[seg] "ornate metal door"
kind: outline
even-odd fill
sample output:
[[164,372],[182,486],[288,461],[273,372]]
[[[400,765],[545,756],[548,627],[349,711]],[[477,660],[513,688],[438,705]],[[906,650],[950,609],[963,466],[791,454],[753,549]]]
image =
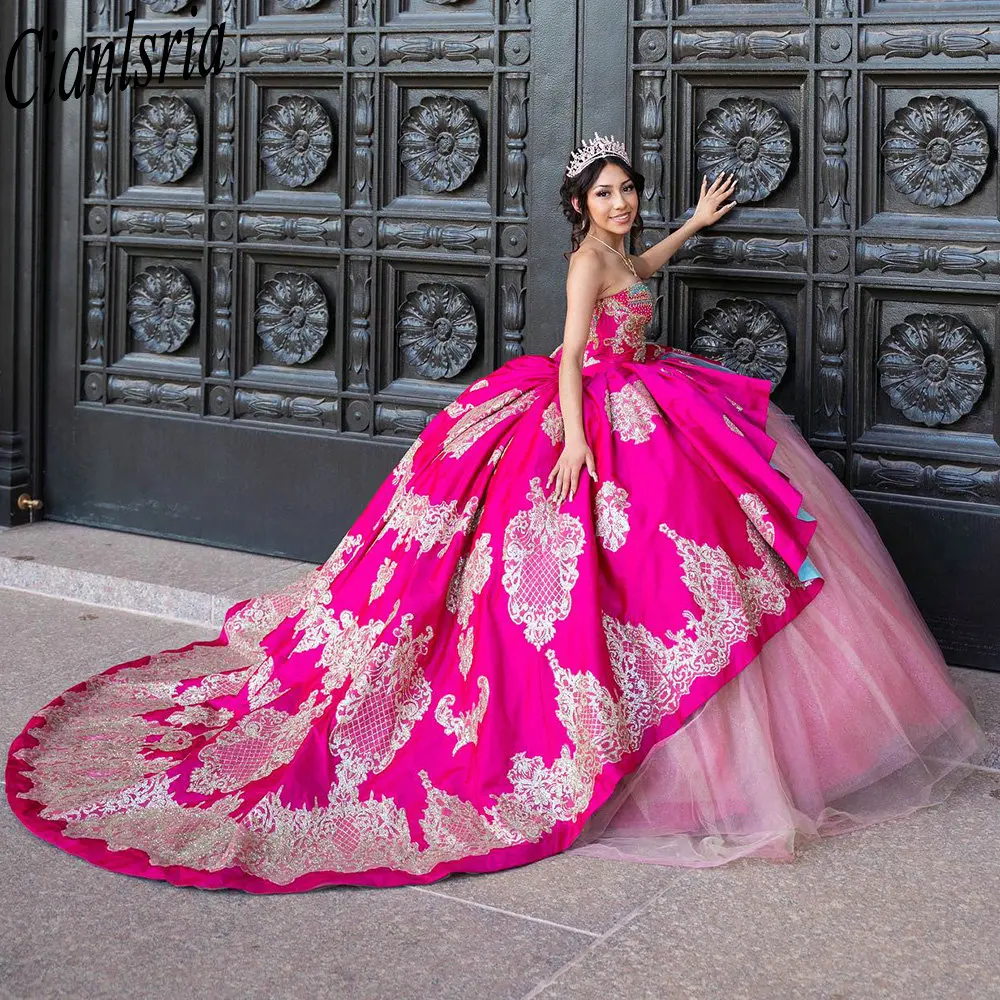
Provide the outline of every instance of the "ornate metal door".
[[1000,306],[1000,181],[997,170],[998,101],[1000,90],[1000,4],[994,0],[755,0],[633,0],[629,23],[630,147],[640,153],[647,184],[642,209],[651,242],[676,225],[696,199],[700,175],[734,170],[739,178],[738,205],[720,225],[687,242],[659,283],[661,336],[745,372],[771,379],[777,403],[794,414],[814,448],[868,509],[951,662],[1000,667],[1000,427],[1000,401],[994,377]]
[[132,61],[149,35],[154,70],[160,67],[165,35],[194,29],[195,44],[215,24],[224,23],[223,70],[218,76],[185,73],[185,44],[168,51],[165,78],[52,106],[57,200],[50,267],[58,298],[51,314],[45,511],[56,518],[323,560],[416,435],[464,386],[515,355],[552,350],[561,333],[564,234],[557,226],[559,169],[574,139],[575,25],[562,4],[541,5],[536,17],[525,0],[218,0],[192,5],[190,0],[89,0],[83,5],[65,0],[54,15],[65,45],[114,46],[120,62],[132,29]]

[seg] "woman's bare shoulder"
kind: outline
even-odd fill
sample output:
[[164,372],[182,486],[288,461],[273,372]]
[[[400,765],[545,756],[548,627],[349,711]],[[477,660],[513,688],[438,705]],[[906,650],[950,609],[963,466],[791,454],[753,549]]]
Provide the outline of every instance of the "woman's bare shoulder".
[[571,255],[566,281],[567,297],[596,300],[605,284],[606,265],[602,256],[590,247],[581,247]]

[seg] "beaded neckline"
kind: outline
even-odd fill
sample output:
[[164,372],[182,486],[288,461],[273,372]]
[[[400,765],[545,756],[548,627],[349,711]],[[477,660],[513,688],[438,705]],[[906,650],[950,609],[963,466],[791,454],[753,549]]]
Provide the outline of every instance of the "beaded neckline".
[[644,280],[638,280],[631,285],[618,291],[618,292],[603,296],[598,297],[597,301],[604,301],[605,299],[614,298],[627,292],[629,292],[638,285],[645,284]]

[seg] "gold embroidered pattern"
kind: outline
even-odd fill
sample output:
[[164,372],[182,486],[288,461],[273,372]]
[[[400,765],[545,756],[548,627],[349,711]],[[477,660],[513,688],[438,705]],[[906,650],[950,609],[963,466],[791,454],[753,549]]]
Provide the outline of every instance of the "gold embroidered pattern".
[[607,392],[605,399],[606,410],[612,429],[612,434],[617,434],[622,441],[644,443],[649,440],[655,429],[654,418],[659,415],[659,410],[648,390],[641,381],[636,380],[626,383],[620,390]]
[[604,342],[604,346],[610,349],[613,354],[626,354],[633,360],[638,360],[645,354],[645,342],[644,333],[647,322],[650,317],[646,315],[646,310],[636,308],[635,304],[612,298],[607,300],[607,312],[612,316],[611,332]]
[[281,687],[279,678],[272,678],[265,684],[260,689],[255,696],[248,698],[248,706],[252,709],[259,708],[272,702],[285,692]]
[[[344,537],[324,564],[318,569],[313,569],[278,592],[257,596],[231,616],[224,628],[232,654],[244,658],[240,664],[247,667],[264,655],[259,645],[263,639],[287,618],[304,609],[308,610],[329,600],[331,585],[361,548],[363,540],[361,534],[349,534]],[[398,475],[403,477],[403,484],[409,480],[409,470],[416,447],[412,445],[393,473],[394,478]]]
[[356,788],[341,790],[334,788],[328,805],[294,809],[283,804],[278,793],[270,793],[259,801],[242,819],[241,826],[246,842],[241,865],[246,870],[280,885],[287,885],[302,875],[315,871],[359,872],[382,866],[402,871],[421,872],[429,870],[412,840],[406,813],[390,798],[360,800]]
[[391,476],[394,484],[397,488],[397,494],[408,485],[413,476],[415,459],[418,451],[423,446],[423,438],[417,437],[410,445],[407,450],[392,471]]
[[470,497],[461,511],[457,511],[458,501],[454,498],[434,505],[427,496],[405,492],[401,501],[385,524],[381,534],[393,530],[397,533],[392,543],[392,549],[402,544],[408,552],[413,542],[417,542],[421,555],[435,546],[441,546],[441,556],[456,534],[469,532],[480,498]]
[[270,774],[279,767],[290,762],[308,734],[311,723],[330,705],[330,697],[316,706],[317,691],[313,691],[294,716],[268,707],[253,711],[238,721],[234,728],[220,733],[198,755],[203,764],[190,775],[189,788],[193,792],[207,796],[216,791],[228,792],[235,791]]
[[[434,631],[430,624],[417,636],[413,635],[412,625],[413,613],[406,613],[392,633],[398,641],[392,646],[380,642],[372,651],[370,658],[354,672],[350,686],[337,707],[335,721],[329,737],[329,749],[341,759],[336,769],[338,785],[356,787],[371,773],[379,773],[389,764],[398,750],[408,741],[414,725],[426,713],[431,701],[431,687],[417,661],[427,653]],[[397,600],[388,621],[398,613],[401,602]]]
[[683,580],[703,614],[699,619],[689,614],[686,627],[659,638],[642,625],[622,622],[605,613],[601,619],[615,680],[622,697],[616,700],[591,672],[574,673],[560,666],[552,650],[546,652],[556,680],[558,713],[576,747],[576,758],[583,773],[595,772],[638,748],[643,732],[679,708],[680,701],[699,677],[716,675],[728,665],[732,646],[757,632],[764,614],[782,614],[789,592],[772,564],[760,568],[736,566],[723,549],[686,540],[661,523],[660,528],[674,540],[682,559]]
[[474,628],[470,626],[461,632],[457,644],[459,659],[459,669],[464,679],[467,678],[472,662],[474,639]]
[[206,705],[191,705],[177,710],[167,716],[165,721],[171,725],[185,727],[202,726],[208,729],[215,729],[224,727],[233,717],[233,712],[227,709],[216,708]]
[[548,767],[540,756],[529,757],[523,752],[514,753],[507,777],[513,786],[511,791],[498,796],[495,804],[484,811],[493,818],[491,829],[494,839],[505,845],[536,841],[557,823],[573,820],[589,802],[593,791],[593,776],[579,767],[568,745],[562,745],[560,756]]
[[115,796],[88,807],[63,813],[55,817],[66,821],[65,836],[103,839],[111,850],[139,849],[147,854],[154,865],[183,865],[208,871],[217,871],[232,864],[245,840],[237,822],[230,814],[241,805],[239,796],[222,797],[205,808],[178,804],[169,793],[169,784],[175,779],[160,774],[125,789]]
[[217,663],[227,655],[227,646],[194,646],[191,650],[166,651],[150,658],[145,665],[124,668],[109,675],[96,675],[81,690],[65,692],[57,702],[38,712],[44,723],[29,730],[37,745],[21,748],[15,756],[31,768],[32,790],[18,794],[22,797],[46,803],[41,815],[45,818],[61,818],[65,812],[87,806],[139,780],[165,770],[176,762],[172,757],[147,757],[145,752],[161,749],[160,741],[167,740],[162,749],[184,749],[191,737],[165,724],[145,720],[145,714],[176,707],[175,692],[183,682],[197,675],[207,661]]
[[660,524],[659,529],[672,538],[681,557],[684,582],[697,604],[704,609],[704,616],[696,623],[690,620],[686,628],[694,631],[699,638],[699,656],[705,657],[705,663],[710,666],[724,653],[728,661],[728,647],[755,633],[764,614],[781,614],[790,591],[777,565],[781,560],[768,557],[768,549],[756,528],[747,521],[747,536],[757,555],[764,561],[761,567],[737,567],[722,547],[696,543],[680,536],[665,524]]
[[47,725],[30,730],[39,745],[18,750],[17,757],[32,767],[32,791],[20,796],[46,802],[41,814],[45,818],[61,818],[64,812],[83,807],[151,774],[168,769],[176,762],[168,757],[147,759],[141,752],[149,739],[170,732],[169,727],[151,723],[138,716],[115,717],[112,713],[90,712],[86,702],[91,696],[91,691],[64,694],[64,704],[49,713]]
[[744,410],[744,407],[727,395],[726,394],[725,398],[734,408],[741,412]]
[[322,684],[324,693],[329,693],[341,687],[351,675],[365,670],[379,643],[379,638],[394,615],[395,609],[386,621],[374,619],[362,625],[352,612],[345,610],[338,615],[332,608],[320,607],[313,611],[308,620],[304,616],[296,626],[302,629],[302,634],[292,654],[319,648],[321,652],[314,667],[325,671]]
[[752,492],[747,492],[739,495],[738,502],[749,520],[770,546],[773,546],[775,539],[775,529],[773,523],[765,520],[770,515],[762,499],[756,494]]
[[477,703],[470,709],[456,716],[453,711],[456,699],[455,694],[447,694],[440,699],[435,710],[435,719],[444,729],[446,733],[456,737],[456,743],[452,751],[453,757],[462,746],[477,743],[479,727],[485,715],[489,698],[489,682],[485,676],[478,676],[477,681],[479,694]]
[[492,571],[491,535],[486,532],[477,538],[471,551],[459,558],[452,576],[446,596],[446,609],[456,615],[462,627],[468,625],[477,595],[481,593],[489,578]]
[[446,433],[441,446],[442,453],[459,458],[491,429],[506,419],[525,412],[532,404],[537,396],[537,390],[525,390],[513,388],[479,403],[461,404],[461,411],[456,405],[456,413],[462,413]]
[[506,527],[502,549],[504,568],[502,583],[509,596],[508,611],[513,622],[524,626],[525,638],[539,649],[555,636],[555,622],[567,618],[571,608],[571,593],[579,575],[577,564],[584,545],[584,532],[580,518],[561,512],[553,499],[545,495],[540,485],[540,477],[531,477],[528,495],[531,506],[513,516]]
[[556,401],[552,401],[545,409],[542,414],[542,419],[541,423],[542,429],[554,446],[560,442],[564,440],[564,427],[561,415]]
[[727,414],[723,414],[723,419],[727,427],[733,432],[742,437],[746,436],[730,418]]
[[624,545],[630,526],[627,510],[631,506],[626,489],[606,480],[601,485],[595,498],[596,518],[596,534],[604,548],[609,551],[617,551]]
[[383,594],[388,583],[392,578],[394,573],[398,566],[397,562],[387,556],[383,561],[377,572],[376,578],[373,582],[370,591],[369,599],[372,603]]
[[176,696],[175,701],[178,705],[194,705],[220,698],[233,696],[239,694],[243,689],[251,672],[251,667],[230,673],[221,673],[208,675],[202,678],[199,683],[182,691]]

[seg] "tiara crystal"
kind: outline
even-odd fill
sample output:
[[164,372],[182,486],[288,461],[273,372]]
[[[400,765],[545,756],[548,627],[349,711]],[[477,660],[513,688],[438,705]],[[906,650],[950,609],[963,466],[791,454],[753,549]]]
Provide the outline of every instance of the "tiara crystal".
[[623,142],[616,140],[613,134],[608,137],[599,136],[595,129],[594,139],[586,141],[573,152],[570,158],[566,173],[567,177],[575,177],[592,161],[602,156],[611,155],[618,156],[631,166],[631,162]]

